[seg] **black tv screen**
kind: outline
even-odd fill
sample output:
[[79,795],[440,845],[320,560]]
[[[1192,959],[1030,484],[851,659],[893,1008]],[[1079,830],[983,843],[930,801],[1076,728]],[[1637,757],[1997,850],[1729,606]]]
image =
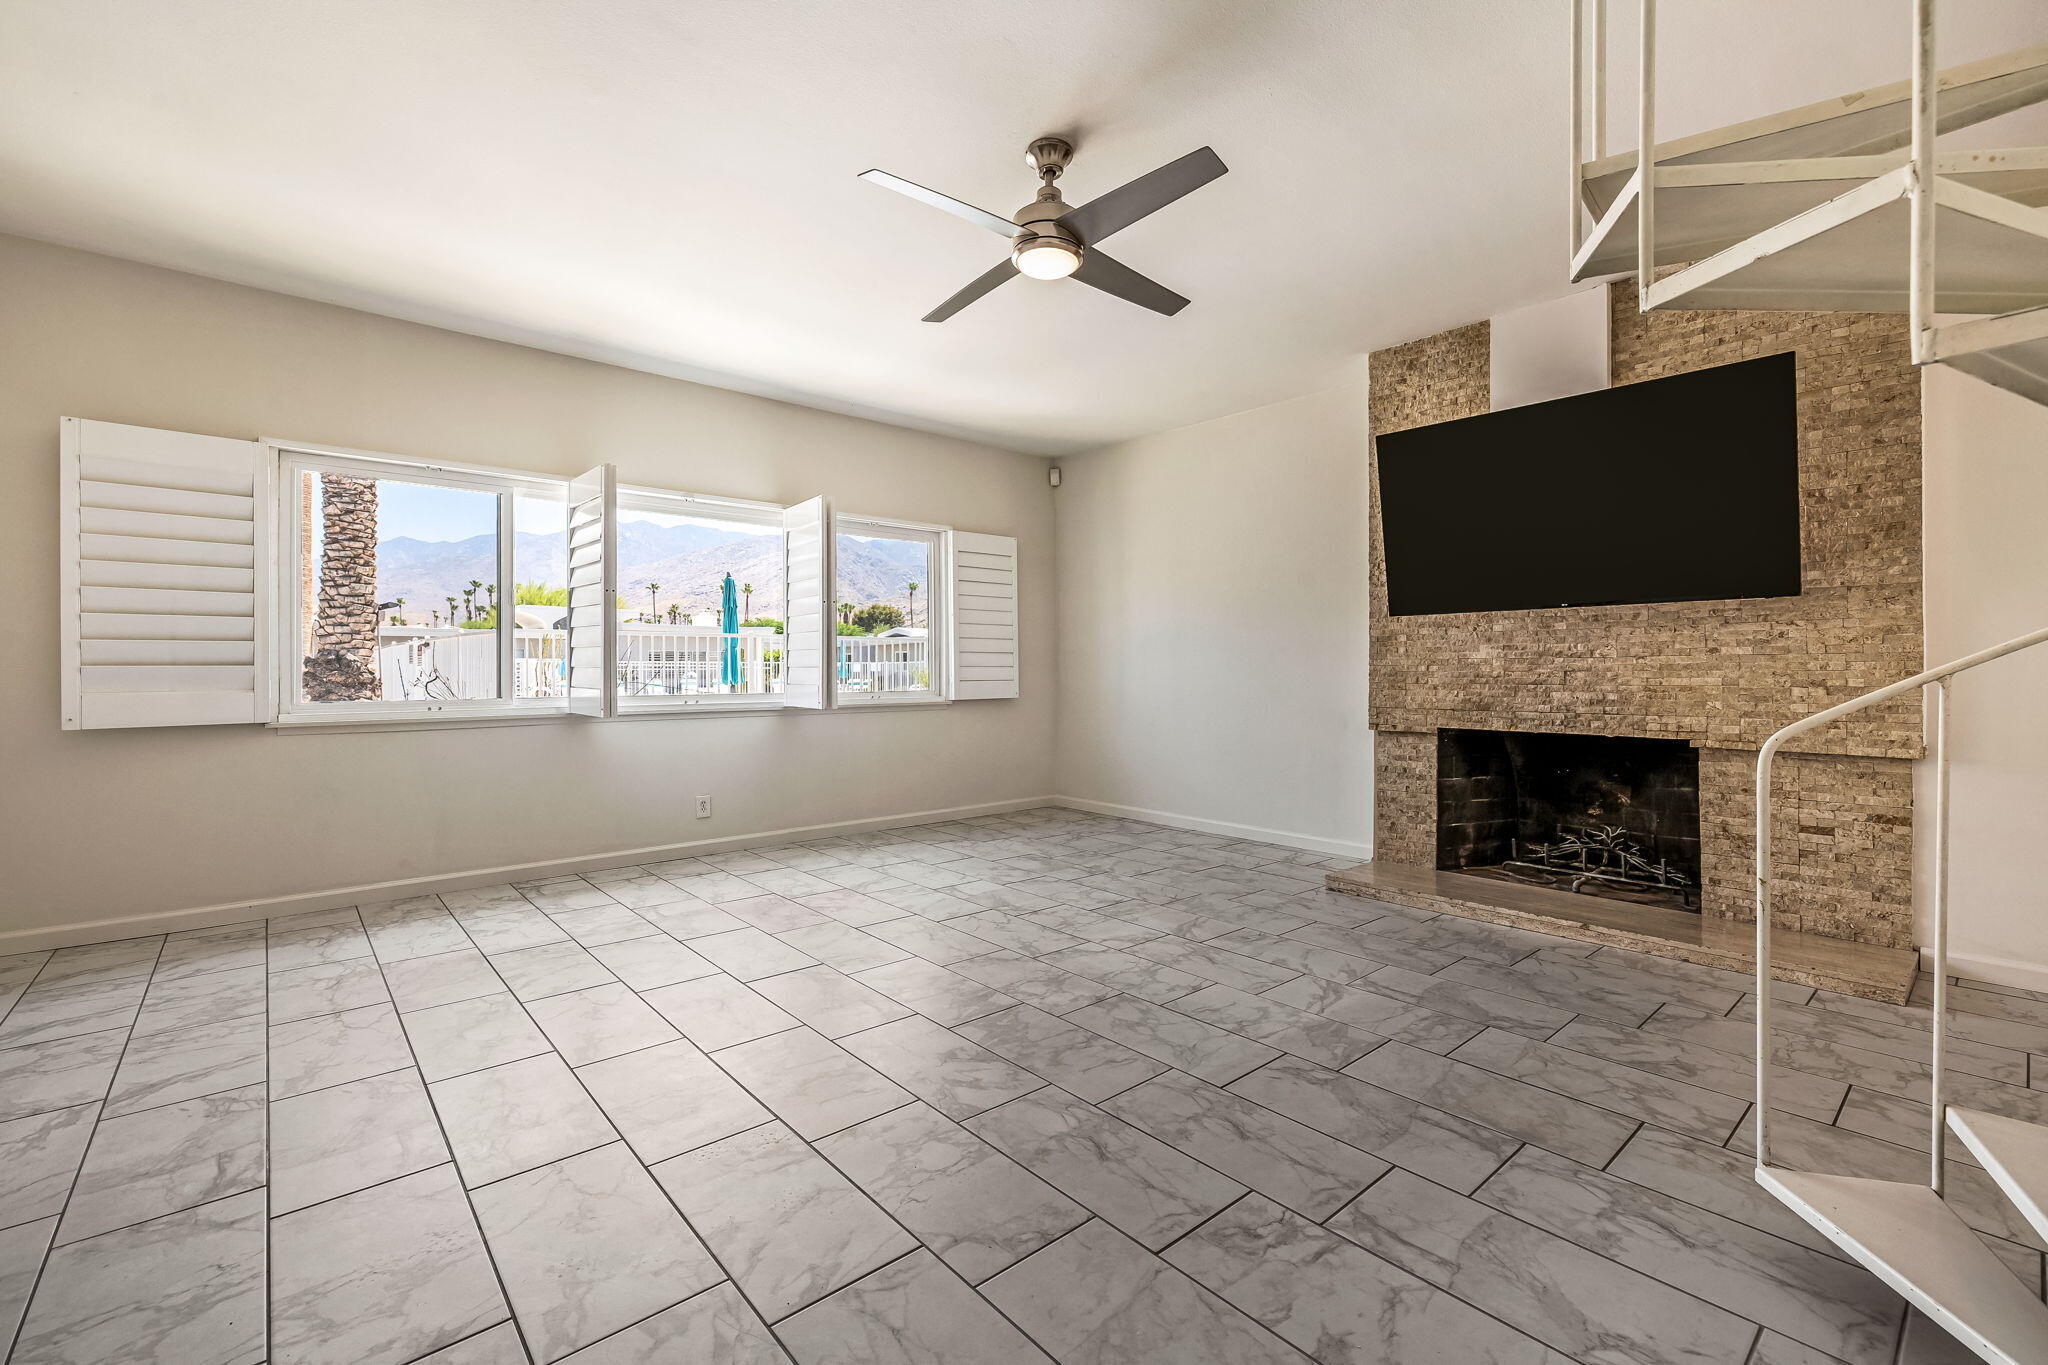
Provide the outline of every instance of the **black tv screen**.
[[1378,491],[1391,616],[1558,607],[1789,596],[1801,592],[1795,358],[1786,353],[1378,436]]

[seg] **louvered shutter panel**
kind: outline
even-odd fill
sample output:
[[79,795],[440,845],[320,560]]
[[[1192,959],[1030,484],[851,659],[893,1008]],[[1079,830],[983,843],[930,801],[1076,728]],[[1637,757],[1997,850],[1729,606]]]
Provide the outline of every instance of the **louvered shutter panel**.
[[614,467],[605,463],[570,482],[568,520],[568,569],[569,612],[567,632],[568,704],[571,714],[600,718],[615,714],[617,693],[618,587],[616,536],[616,483]]
[[269,451],[258,442],[175,432],[66,417],[61,424],[60,626],[62,725],[67,729],[266,723],[275,717],[274,665],[271,657],[269,560],[273,473]]
[[834,547],[830,503],[819,496],[785,510],[782,518],[785,530],[787,615],[783,665],[785,705],[807,709],[825,709],[833,704],[837,647],[836,618],[830,598],[834,590]]
[[1017,542],[1011,537],[956,531],[951,533],[953,695],[956,700],[1012,698],[1019,696]]

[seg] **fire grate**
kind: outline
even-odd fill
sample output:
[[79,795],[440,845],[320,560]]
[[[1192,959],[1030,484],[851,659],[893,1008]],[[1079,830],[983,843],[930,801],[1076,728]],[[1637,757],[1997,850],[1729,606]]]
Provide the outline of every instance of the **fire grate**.
[[1531,843],[1525,850],[1519,838],[1510,839],[1512,856],[1500,868],[1515,879],[1564,888],[1578,894],[1586,891],[1590,882],[1596,894],[1611,886],[1677,895],[1688,908],[1697,909],[1697,888],[1692,878],[1660,857],[1652,861],[1649,848],[1621,826],[1559,826],[1553,841]]

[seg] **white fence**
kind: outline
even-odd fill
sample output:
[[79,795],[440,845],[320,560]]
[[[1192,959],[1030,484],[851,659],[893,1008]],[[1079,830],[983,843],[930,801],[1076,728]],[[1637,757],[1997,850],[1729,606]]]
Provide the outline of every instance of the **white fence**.
[[[769,627],[742,627],[738,634],[739,686],[730,689],[720,682],[724,635],[713,627],[679,627],[624,623],[620,627],[619,689],[621,697],[652,697],[725,693],[764,695],[782,690],[783,637]],[[491,630],[384,626],[379,630],[378,666],[385,700],[486,699],[497,695],[497,634]],[[839,637],[838,687],[845,692],[865,694],[926,689],[931,686],[930,647],[927,637]],[[564,631],[523,628],[514,630],[514,697],[565,696],[566,635]]]
[[[619,688],[622,696],[663,696],[734,692],[757,695],[781,690],[782,637],[769,627],[742,627],[738,635],[739,686],[729,689],[720,682],[723,635],[712,627],[670,627],[623,623],[620,630]],[[473,699],[497,696],[497,633],[491,630],[384,626],[379,631],[378,667],[385,699]],[[514,697],[565,696],[566,633],[560,630],[520,628],[513,632]]]
[[497,643],[494,631],[380,626],[376,662],[384,700],[414,700],[487,699],[497,696]]
[[722,684],[722,652],[729,637],[712,628],[666,627],[623,624],[619,641],[619,687],[621,696],[666,696],[729,692],[757,695],[781,690],[782,637],[770,627],[741,627],[737,639],[739,686],[729,688]]
[[841,692],[872,693],[928,689],[932,684],[928,638],[913,636],[888,637],[840,636],[839,642],[838,687]]

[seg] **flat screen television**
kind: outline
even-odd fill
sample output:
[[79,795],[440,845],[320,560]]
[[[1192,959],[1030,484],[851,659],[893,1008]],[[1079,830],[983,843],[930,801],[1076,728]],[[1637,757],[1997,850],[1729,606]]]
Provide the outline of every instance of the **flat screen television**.
[[1785,353],[1378,436],[1378,493],[1391,616],[1544,608],[1790,596],[1801,592],[1799,484],[1794,355]]

